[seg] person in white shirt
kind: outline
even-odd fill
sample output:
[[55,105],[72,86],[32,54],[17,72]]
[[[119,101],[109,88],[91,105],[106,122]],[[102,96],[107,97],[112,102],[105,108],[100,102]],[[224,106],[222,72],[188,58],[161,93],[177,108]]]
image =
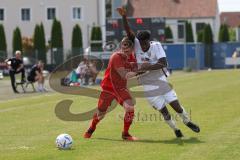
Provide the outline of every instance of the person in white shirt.
[[139,70],[140,71],[147,72],[139,77],[140,84],[144,85],[144,93],[152,107],[161,112],[163,116],[165,121],[174,131],[176,137],[183,137],[181,130],[177,127],[175,121],[172,119],[166,106],[168,104],[175,110],[182,119],[184,124],[195,132],[200,132],[199,126],[194,123],[190,120],[189,116],[183,107],[181,106],[176,93],[172,88],[172,86],[167,82],[167,78],[169,75],[167,68],[168,65],[165,52],[162,47],[160,42],[150,41],[150,33],[146,31],[141,31],[135,36],[134,32],[129,27],[126,15],[126,11],[123,7],[121,8],[117,8],[118,13],[122,16],[123,24],[128,37],[130,39],[134,42],[134,52],[135,52]]

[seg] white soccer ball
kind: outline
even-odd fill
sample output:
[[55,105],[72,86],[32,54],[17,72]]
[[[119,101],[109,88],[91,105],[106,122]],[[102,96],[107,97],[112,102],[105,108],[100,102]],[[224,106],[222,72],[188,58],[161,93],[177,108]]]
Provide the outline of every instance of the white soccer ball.
[[73,141],[72,137],[68,134],[67,134],[63,133],[65,134],[60,134],[56,139],[56,144],[57,148],[62,149],[70,149],[72,145]]

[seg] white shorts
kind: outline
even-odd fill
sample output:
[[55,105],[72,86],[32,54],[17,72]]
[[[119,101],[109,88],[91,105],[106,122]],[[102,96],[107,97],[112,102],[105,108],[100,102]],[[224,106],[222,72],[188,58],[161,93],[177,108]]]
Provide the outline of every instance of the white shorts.
[[[158,110],[161,110],[165,105],[170,103],[178,99],[177,96],[176,92],[172,89],[166,90],[165,91],[161,93],[161,91],[164,89],[160,88],[159,90],[155,90],[160,86],[154,85],[144,85],[144,87],[145,95],[147,99],[151,106]],[[165,76],[162,76],[158,79],[165,82],[167,82],[167,80]]]

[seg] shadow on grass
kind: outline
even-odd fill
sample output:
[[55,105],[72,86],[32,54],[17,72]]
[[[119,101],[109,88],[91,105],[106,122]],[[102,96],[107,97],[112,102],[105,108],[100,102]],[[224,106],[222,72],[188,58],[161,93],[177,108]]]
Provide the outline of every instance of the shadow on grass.
[[75,148],[71,147],[72,148],[64,149],[56,148],[56,150],[61,151],[65,151],[63,152],[68,151],[72,151],[77,150]]
[[[188,138],[176,138],[168,140],[154,140],[146,139],[142,139],[135,141],[128,141],[126,142],[141,143],[156,143],[171,144],[176,144],[180,145],[189,144],[195,144],[204,143],[206,142],[202,141],[195,137],[192,137]],[[119,139],[102,138],[101,138],[94,138],[92,139],[100,140],[111,141],[115,141],[124,142],[123,140]]]

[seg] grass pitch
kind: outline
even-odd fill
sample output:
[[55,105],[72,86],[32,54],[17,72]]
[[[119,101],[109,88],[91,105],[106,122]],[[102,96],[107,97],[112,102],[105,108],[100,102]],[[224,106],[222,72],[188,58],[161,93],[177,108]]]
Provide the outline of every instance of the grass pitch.
[[[56,104],[63,99],[70,99],[74,100],[71,111],[75,113],[86,111],[95,107],[97,103],[97,99],[92,98],[54,93],[43,94],[25,97],[24,95],[16,99],[2,100],[0,103],[0,160],[78,160],[83,159],[100,160],[121,160],[126,159],[143,160],[147,159],[174,160],[226,160],[224,159],[238,160],[240,156],[240,70],[219,70],[208,72],[206,71],[194,73],[175,73],[170,78],[171,83],[173,84],[181,103],[185,106],[186,110],[190,112],[192,120],[200,125],[201,131],[198,135],[184,126],[178,117],[176,117],[177,123],[185,136],[183,139],[176,139],[172,130],[166,125],[157,112],[150,107],[145,99],[137,99],[136,112],[136,116],[130,132],[141,139],[137,142],[127,142],[121,140],[121,132],[123,124],[121,117],[123,116],[123,109],[119,106],[113,111],[109,113],[99,125],[92,139],[87,140],[81,137],[88,126],[89,121],[83,122],[68,122],[60,120],[55,116],[54,109]],[[74,138],[74,144],[72,150],[62,151],[55,148],[55,138],[62,133],[68,133]],[[172,114],[176,114],[168,107]]]

